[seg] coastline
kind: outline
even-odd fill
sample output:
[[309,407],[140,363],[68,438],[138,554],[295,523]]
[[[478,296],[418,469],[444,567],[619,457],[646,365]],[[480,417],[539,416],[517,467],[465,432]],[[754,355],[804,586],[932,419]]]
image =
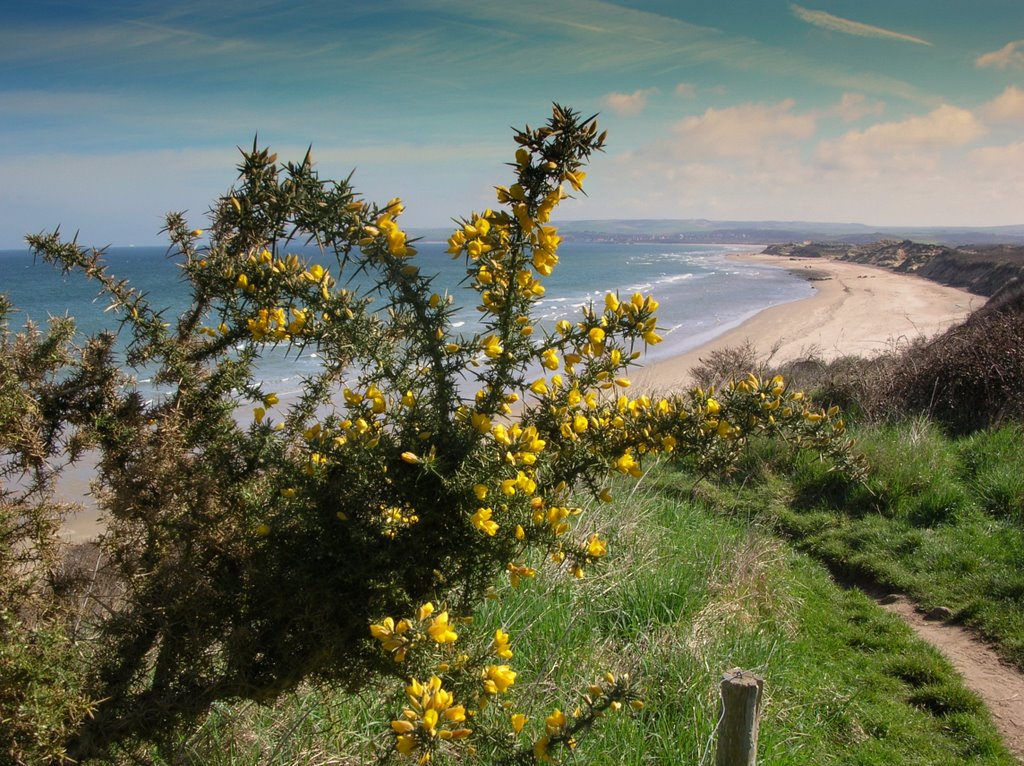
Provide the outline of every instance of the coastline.
[[[758,353],[778,364],[805,356],[812,351],[826,360],[849,354],[869,356],[922,336],[931,336],[959,322],[985,302],[985,298],[960,289],[947,287],[920,277],[892,272],[882,268],[822,259],[809,260],[751,253],[736,253],[728,258],[787,269],[811,282],[815,289],[812,296],[766,308],[737,326],[688,351],[643,365],[631,375],[637,392],[665,393],[690,384],[690,370],[712,351],[751,342]],[[76,543],[94,539],[103,528],[95,508],[88,506],[67,518],[63,531],[66,541]],[[88,484],[93,466],[83,463],[64,473],[58,486],[61,498],[72,503],[88,499]]]
[[764,309],[746,321],[694,349],[643,366],[632,377],[641,390],[663,392],[688,386],[691,381],[690,371],[712,352],[750,342],[760,357],[769,358],[773,364],[795,360],[813,353],[826,361],[847,355],[871,356],[904,345],[919,337],[930,337],[958,323],[984,304],[987,298],[908,274],[897,273],[883,268],[818,258],[812,260],[755,253],[736,253],[728,258],[783,268],[810,281],[815,290],[810,297]]

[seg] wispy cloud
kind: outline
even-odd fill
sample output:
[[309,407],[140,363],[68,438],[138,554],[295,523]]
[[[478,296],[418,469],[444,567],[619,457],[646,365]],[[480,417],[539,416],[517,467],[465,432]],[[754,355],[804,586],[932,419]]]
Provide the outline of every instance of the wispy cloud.
[[803,21],[818,27],[850,35],[865,37],[899,40],[929,46],[933,44],[928,41],[914,36],[891,30],[843,18],[821,11],[812,10],[792,3],[790,7],[794,15]]
[[658,93],[657,88],[639,89],[631,93],[611,92],[602,98],[602,103],[617,114],[624,115],[636,115],[643,111],[647,105],[649,97]]
[[[211,200],[226,190],[234,180],[233,167],[238,161],[237,152],[229,149],[213,150],[165,150],[152,152],[95,154],[51,153],[0,158],[0,178],[19,178],[18,184],[0,185],[0,228],[5,240],[2,246],[13,247],[26,233],[50,230],[59,226],[70,232],[78,231],[83,242],[100,245],[108,243],[155,243],[162,240],[158,233],[166,213],[171,210],[191,210],[190,220],[199,225],[204,223],[203,212]],[[112,211],[118,220],[114,229],[106,222]],[[151,183],[153,168],[159,168],[159,183]]]
[[[452,18],[487,29],[509,28],[518,30],[524,41],[541,40],[549,44],[533,47],[530,56],[524,56],[522,44],[488,54],[503,71],[506,64],[521,72],[530,67],[549,74],[554,66],[563,71],[592,75],[599,72],[634,72],[660,66],[663,74],[693,66],[718,65],[734,72],[760,71],[783,77],[794,77],[843,89],[926,102],[933,99],[917,87],[889,75],[854,73],[830,63],[812,60],[792,50],[770,46],[752,38],[728,34],[711,27],[696,25],[666,14],[632,8],[603,0],[564,0],[556,4],[546,0],[521,0],[516,3],[482,3],[471,0],[431,0],[431,6],[444,10]],[[588,19],[584,28],[573,20]],[[554,35],[558,45],[550,44]]]
[[156,57],[161,60],[178,56],[201,57],[206,61],[238,54],[256,47],[240,39],[219,38],[213,35],[136,20],[125,20],[72,27],[55,25],[51,27],[25,25],[8,29],[6,34],[0,34],[0,59],[16,62],[30,56],[32,60],[72,61],[79,65],[91,56],[109,55],[115,51],[118,57],[132,56],[131,65]]
[[839,103],[833,112],[845,122],[854,122],[870,116],[880,116],[884,111],[886,105],[882,102],[867,99],[863,94],[847,92],[843,94]]
[[[481,163],[491,162],[498,163],[509,154],[508,145],[500,142],[479,141],[471,143],[440,143],[418,144],[389,142],[366,146],[330,146],[322,148],[313,147],[314,160],[343,168],[358,164],[369,163],[379,166],[385,165],[406,167],[414,163],[420,166],[451,166],[455,162],[471,161]],[[294,156],[299,156],[304,149],[296,145],[284,148]]]
[[0,90],[0,111],[9,117],[15,117],[23,119],[31,117],[50,116],[66,117],[72,114],[90,111],[102,111],[106,115],[122,105],[114,94],[91,91],[56,90]]
[[1024,39],[1008,43],[998,50],[986,53],[978,57],[975,61],[976,68],[994,68],[1000,70],[1005,70],[1011,68],[1024,68]]

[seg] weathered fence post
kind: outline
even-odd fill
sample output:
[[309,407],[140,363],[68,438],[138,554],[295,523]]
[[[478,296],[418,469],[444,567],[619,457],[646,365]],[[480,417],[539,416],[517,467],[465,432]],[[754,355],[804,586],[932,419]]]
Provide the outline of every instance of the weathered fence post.
[[763,680],[749,671],[733,668],[725,673],[720,686],[723,709],[722,719],[719,723],[715,766],[756,766],[757,747]]

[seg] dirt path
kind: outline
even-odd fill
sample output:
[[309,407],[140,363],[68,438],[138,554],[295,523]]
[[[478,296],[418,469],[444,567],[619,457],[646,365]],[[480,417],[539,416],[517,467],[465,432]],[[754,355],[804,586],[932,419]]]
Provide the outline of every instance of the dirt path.
[[1019,761],[1024,765],[1024,673],[1001,660],[995,652],[968,630],[941,620],[930,620],[920,613],[909,599],[901,595],[871,595],[884,609],[899,615],[916,633],[919,637],[935,647],[945,656],[963,677],[965,685],[981,697],[989,709],[1006,745]]

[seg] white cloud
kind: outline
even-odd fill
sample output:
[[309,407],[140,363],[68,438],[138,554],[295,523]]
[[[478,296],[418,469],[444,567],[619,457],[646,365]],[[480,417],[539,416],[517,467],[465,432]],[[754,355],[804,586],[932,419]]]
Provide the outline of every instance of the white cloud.
[[704,161],[675,161],[666,157],[636,156],[606,169],[594,179],[581,217],[705,218],[745,220],[804,220],[857,222],[877,226],[940,225],[998,225],[1022,223],[1019,200],[1024,192],[1024,143],[1001,147],[983,147],[964,155],[958,152],[927,158],[876,162],[870,169],[841,167],[827,170],[788,151],[767,166],[762,173],[756,170],[762,158],[708,158]]
[[639,89],[630,94],[614,92],[603,97],[602,103],[617,114],[624,115],[636,115],[643,111],[647,104],[650,96],[654,95],[659,91],[655,88]]
[[1024,92],[1014,86],[1008,86],[1001,95],[981,107],[982,114],[989,120],[1000,122],[1005,121],[1024,121]]
[[693,83],[681,82],[675,87],[674,92],[677,97],[690,98],[696,95],[696,87]]
[[850,35],[866,37],[899,40],[928,46],[933,45],[925,39],[835,16],[822,11],[817,11],[805,8],[791,3],[790,8],[797,17],[806,22],[818,27]]
[[795,101],[788,99],[773,105],[749,103],[721,109],[709,108],[703,115],[687,117],[674,125],[673,130],[675,134],[674,151],[677,156],[751,156],[763,153],[766,145],[811,138],[816,129],[816,117],[810,113],[798,114],[793,112]]
[[1024,141],[1004,146],[989,146],[976,149],[969,153],[968,160],[975,174],[985,178],[990,178],[994,175],[998,177],[1004,176],[1011,177],[1017,180],[1019,184],[1024,184]]
[[963,173],[958,183],[967,188],[967,193],[974,192],[969,204],[982,209],[990,216],[995,211],[1016,208],[1011,215],[1005,215],[1004,223],[1020,223],[1019,201],[1024,194],[1024,141],[1002,146],[985,146],[970,152],[967,157]]
[[1003,48],[979,56],[975,61],[976,68],[994,68],[1000,70],[1005,70],[1009,68],[1024,68],[1024,39],[1007,43]]
[[[854,221],[877,226],[916,225],[996,225],[1022,222],[1019,201],[1024,191],[1024,142],[990,145],[978,112],[946,105],[900,119],[888,119],[817,143],[817,153],[808,153],[808,143],[818,139],[816,121],[837,115],[837,110],[799,112],[790,100],[775,104],[745,104],[689,117],[675,124],[671,138],[613,158],[592,179],[581,217],[710,218],[716,219]],[[864,107],[856,98],[846,100],[846,106]]]
[[854,122],[870,116],[878,116],[882,114],[886,105],[880,101],[870,100],[861,93],[843,93],[839,104],[834,108],[834,113],[846,122]]
[[902,121],[878,123],[862,131],[851,131],[835,140],[823,141],[818,145],[815,156],[818,162],[826,168],[868,169],[876,167],[877,163],[892,163],[897,156],[907,166],[923,167],[933,163],[932,154],[941,150],[965,145],[981,137],[987,130],[971,111],[947,105],[943,105],[923,116],[914,116]]

